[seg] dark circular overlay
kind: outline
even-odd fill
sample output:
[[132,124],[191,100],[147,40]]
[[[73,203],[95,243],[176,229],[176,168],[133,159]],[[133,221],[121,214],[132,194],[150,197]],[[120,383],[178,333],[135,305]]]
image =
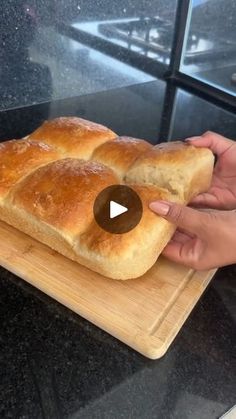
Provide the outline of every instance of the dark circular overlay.
[[[97,223],[101,228],[110,233],[115,234],[123,234],[128,232],[135,228],[140,221],[142,217],[142,213],[143,209],[141,200],[137,193],[131,188],[125,185],[113,185],[108,187],[101,191],[95,200],[93,210],[95,219]],[[113,218],[110,218],[110,205],[111,201],[112,201],[127,208],[127,212],[121,214]]]

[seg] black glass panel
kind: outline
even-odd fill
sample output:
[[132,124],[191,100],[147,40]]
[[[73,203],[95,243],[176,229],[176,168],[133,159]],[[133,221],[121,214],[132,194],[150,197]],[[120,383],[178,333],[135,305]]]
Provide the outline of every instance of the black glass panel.
[[[148,1],[132,0],[128,1],[88,0],[29,0],[1,0],[0,25],[0,110],[30,105],[47,101],[87,94],[152,81],[156,76],[156,68],[151,71],[152,63],[167,65],[170,53],[176,4],[176,0],[162,0]],[[123,46],[121,51],[118,46]]]
[[236,4],[235,0],[192,0],[190,3],[188,30],[185,35],[185,48],[183,52],[182,60],[181,71],[195,78],[220,89],[235,96],[236,94],[236,38],[235,34],[236,20]]

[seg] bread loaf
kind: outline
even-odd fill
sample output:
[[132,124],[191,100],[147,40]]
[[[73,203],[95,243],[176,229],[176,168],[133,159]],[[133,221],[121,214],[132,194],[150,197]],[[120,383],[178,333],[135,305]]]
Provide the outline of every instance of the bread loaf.
[[[116,279],[126,279],[140,277],[152,266],[175,231],[175,226],[152,212],[149,208],[149,203],[157,198],[186,204],[195,195],[208,189],[211,180],[214,158],[212,153],[207,149],[194,147],[181,142],[167,143],[153,147],[147,141],[118,136],[106,127],[78,118],[66,117],[46,122],[26,139],[9,141],[0,144],[0,219],[49,246],[69,258],[105,276]],[[111,234],[100,228],[93,217],[93,206],[98,193],[107,187],[118,184],[126,184],[136,191],[142,202],[143,212],[140,223],[132,230],[123,234]]]

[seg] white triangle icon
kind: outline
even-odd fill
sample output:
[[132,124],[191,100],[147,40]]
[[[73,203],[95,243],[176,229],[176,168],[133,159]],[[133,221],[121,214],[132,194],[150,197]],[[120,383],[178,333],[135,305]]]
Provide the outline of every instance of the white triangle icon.
[[110,201],[110,218],[112,219],[128,211],[128,208],[125,207],[121,205],[114,201]]

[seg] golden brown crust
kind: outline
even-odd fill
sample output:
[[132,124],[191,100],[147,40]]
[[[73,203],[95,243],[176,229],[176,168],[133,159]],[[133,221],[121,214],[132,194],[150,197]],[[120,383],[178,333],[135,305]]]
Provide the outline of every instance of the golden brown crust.
[[80,159],[67,158],[50,163],[38,169],[27,177],[14,188],[8,198],[12,204],[54,227],[62,230],[72,236],[76,235],[82,232],[93,219],[93,203],[99,192],[108,186],[118,183],[118,179],[111,169],[97,162],[78,160]]
[[144,140],[141,140],[129,137],[118,137],[113,140],[107,142],[96,148],[91,158],[100,162],[113,168],[119,177],[122,179],[129,168],[135,161],[139,157],[144,153],[151,149],[153,147],[149,143]]
[[124,234],[112,234],[105,231],[97,225],[96,221],[93,222],[80,238],[80,244],[87,244],[90,250],[97,251],[101,256],[112,257],[121,257],[128,252],[133,252],[133,248],[142,247],[147,244],[148,237],[152,235],[153,227],[160,224],[160,220],[165,224],[169,224],[162,218],[158,216],[152,211],[149,208],[149,203],[155,200],[167,200],[173,197],[168,191],[151,186],[147,186],[127,185],[137,192],[142,202],[143,210],[142,219],[136,227],[130,231]]
[[0,197],[3,198],[14,184],[34,169],[51,161],[59,159],[61,156],[59,152],[52,147],[41,142],[35,143],[29,140],[13,140],[1,143],[0,144]]
[[[69,117],[48,121],[25,140],[15,140],[0,144],[0,219],[10,224],[44,243],[66,256],[108,277],[122,279],[134,278],[142,275],[153,265],[175,230],[175,226],[153,213],[149,208],[149,202],[160,198],[187,204],[193,195],[207,190],[211,180],[214,158],[209,150],[196,148],[181,142],[163,144],[153,147],[145,141],[123,137],[116,138],[113,132],[102,126],[76,118]],[[98,194],[108,186],[117,184],[122,180],[135,190],[140,197],[143,205],[143,215],[139,224],[128,233],[116,235],[104,231],[95,223],[93,215],[93,204]]]
[[80,237],[77,247],[77,252],[81,254],[85,259],[90,259],[93,264],[93,269],[115,279],[127,279],[142,275],[153,265],[161,252],[174,233],[175,226],[152,212],[149,208],[149,203],[157,199],[166,200],[179,201],[178,198],[174,197],[167,191],[153,186],[135,185],[127,185],[135,190],[141,199],[143,207],[142,219],[134,229],[124,234],[112,234],[103,230],[93,221],[86,231]]
[[57,148],[64,153],[66,153],[68,157],[76,157],[84,159],[89,159],[91,156],[95,148],[107,141],[116,137],[116,134],[102,125],[98,124],[76,117],[61,117],[52,120],[46,121],[36,131],[29,135],[30,140],[44,141],[44,143],[49,144]]

